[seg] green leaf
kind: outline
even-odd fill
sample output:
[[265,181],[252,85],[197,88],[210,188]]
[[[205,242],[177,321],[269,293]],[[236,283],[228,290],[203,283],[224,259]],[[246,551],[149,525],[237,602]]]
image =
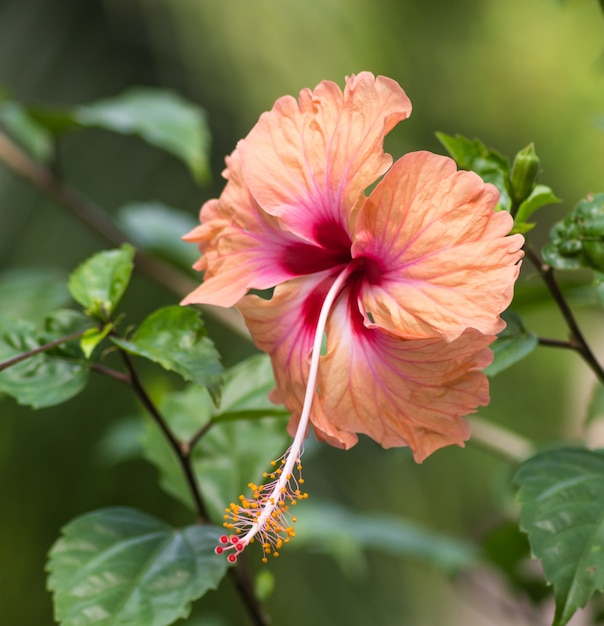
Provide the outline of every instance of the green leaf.
[[212,423],[241,420],[252,420],[267,416],[288,417],[289,413],[284,407],[276,405],[269,400],[269,393],[275,387],[275,383],[270,360],[265,354],[259,354],[248,358],[229,369],[225,374],[225,382],[222,393],[222,398],[219,410],[211,418]]
[[30,155],[40,162],[47,163],[53,155],[54,150],[52,137],[50,133],[30,115],[26,108],[16,102],[10,100],[0,101],[0,121],[8,130],[11,134],[25,149]]
[[202,616],[194,616],[189,619],[183,624],[179,623],[178,626],[232,626],[224,620],[227,619],[223,616],[220,616],[213,613],[210,614],[205,610]]
[[[140,440],[143,456],[159,470],[159,484],[164,491],[194,511],[196,508],[188,485],[183,474],[182,467],[163,433],[156,424],[145,416],[145,428]],[[205,388],[189,385],[183,391],[171,393],[163,397],[158,407],[167,423],[179,441],[188,441],[196,431],[207,424],[214,405],[210,395]]]
[[52,135],[57,137],[67,132],[77,130],[82,127],[75,118],[72,110],[58,107],[38,106],[27,106],[28,115],[39,125]]
[[[259,480],[271,461],[283,454],[290,440],[284,419],[257,419],[262,410],[269,416],[274,414],[275,407],[267,398],[267,392],[275,386],[270,361],[266,355],[257,355],[226,371],[221,404],[216,408],[206,390],[191,385],[183,391],[167,395],[159,407],[179,440],[187,442],[202,428],[215,423],[196,446],[193,453],[193,466],[207,504],[215,519],[221,519],[224,507],[246,489],[248,482]],[[155,424],[148,420],[143,445],[145,457],[159,468],[162,488],[192,509],[193,503],[176,457]],[[241,422],[235,423],[223,417],[239,414]],[[253,413],[253,419],[245,420],[246,413]],[[288,414],[282,409],[282,415]]]
[[207,332],[198,312],[192,309],[176,306],[168,306],[154,312],[145,319],[130,340],[112,338],[115,344],[127,352],[146,358],[161,365],[164,369],[176,372],[184,378],[208,389],[214,398],[218,399],[220,386],[222,381],[220,358],[212,342],[207,336]]
[[312,501],[304,504],[304,514],[299,517],[296,526],[296,538],[289,547],[320,549],[332,555],[346,567],[349,561],[341,561],[342,556],[356,549],[373,549],[382,551],[387,554],[416,559],[434,566],[447,572],[455,572],[476,564],[478,560],[478,550],[471,544],[445,536],[403,519],[381,513],[356,513],[336,505]]
[[[87,383],[89,370],[88,366],[80,360],[63,356],[69,353],[69,347],[54,349],[53,353],[45,352],[37,354],[6,369],[0,371],[0,391],[15,398],[20,404],[41,408],[56,405],[66,401],[79,393]],[[40,339],[36,327],[25,320],[6,320],[0,320],[0,362],[6,361],[14,357],[38,348],[48,342]]]
[[209,177],[208,157],[210,142],[210,138],[204,111],[198,106],[169,90],[145,88],[138,87],[129,90],[113,98],[104,99],[86,106],[77,107],[73,112],[73,119],[81,125],[101,128],[123,134],[137,135],[150,144],[166,151],[183,161],[198,182],[206,182]]
[[124,244],[121,248],[101,252],[94,255],[81,264],[71,275],[69,281],[69,289],[74,299],[84,307],[87,314],[104,322],[108,320],[127,288],[133,269],[134,247]]
[[166,626],[189,615],[192,602],[218,586],[227,569],[226,559],[215,559],[214,548],[221,531],[212,527],[196,525],[177,530],[158,519],[131,508],[115,507],[91,512],[72,521],[62,530],[62,536],[51,549],[47,568],[49,572],[48,586],[54,594],[55,617],[62,626]]
[[508,162],[502,155],[486,146],[478,139],[471,140],[460,135],[452,136],[437,131],[436,136],[460,168],[473,171],[480,175],[484,181],[494,184],[500,192],[500,208],[507,211],[511,211],[512,203],[509,179],[510,175],[510,167]]
[[167,260],[179,267],[189,271],[194,262],[199,258],[199,253],[196,247],[181,240],[182,236],[197,226],[199,222],[187,213],[167,206],[157,202],[131,203],[121,208],[118,214],[119,226],[128,237],[137,247]]
[[538,344],[537,336],[532,332],[527,331],[521,317],[516,313],[512,311],[507,311],[502,314],[502,318],[506,321],[507,327],[498,335],[497,339],[491,346],[494,356],[493,362],[485,368],[484,372],[489,376],[494,376],[524,358],[534,350]]
[[109,323],[100,328],[89,328],[80,340],[80,346],[86,358],[89,359],[97,346],[102,342],[113,329],[115,325]]
[[569,270],[583,268],[589,268],[597,272],[604,272],[604,194],[597,194],[592,197],[580,201],[570,214],[552,227],[549,241],[542,250],[543,260],[554,268]]
[[515,221],[514,232],[526,232],[534,227],[535,223],[528,223],[529,217],[538,209],[546,205],[560,203],[560,199],[556,197],[551,188],[544,185],[536,185],[528,198],[521,203],[515,216]]
[[66,284],[68,279],[61,271],[45,268],[35,268],[33,269],[25,269],[11,270],[0,273],[0,301],[2,305],[2,316],[28,319],[34,322],[41,322],[48,313],[70,302],[70,297]]
[[604,590],[604,454],[584,449],[553,449],[542,453],[522,464],[515,478],[515,482],[520,485],[518,498],[521,506],[521,529],[528,533],[533,555],[541,560],[546,579],[553,585],[556,601],[556,610],[553,626],[565,626],[578,608],[583,608],[595,592]]
[[[40,343],[45,344],[58,340],[64,337],[78,333],[85,333],[91,330],[96,330],[91,319],[79,311],[68,309],[59,309],[49,314],[44,321],[42,330],[39,337]],[[81,359],[83,355],[81,348],[75,340],[71,342],[62,344],[48,351],[47,354],[51,355],[69,357],[76,359]]]

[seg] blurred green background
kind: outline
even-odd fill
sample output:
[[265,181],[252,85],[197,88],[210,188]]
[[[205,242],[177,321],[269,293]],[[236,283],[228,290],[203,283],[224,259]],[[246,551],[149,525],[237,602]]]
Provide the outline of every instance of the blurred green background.
[[[277,97],[331,78],[341,84],[345,75],[365,69],[398,79],[414,103],[414,114],[394,131],[386,144],[395,157],[412,149],[443,151],[433,135],[436,130],[476,137],[509,156],[532,141],[542,161],[541,181],[550,185],[565,204],[542,211],[534,242],[543,241],[551,224],[588,192],[603,191],[604,135],[597,125],[604,112],[604,21],[597,1],[501,0],[372,0],[0,0],[0,82],[20,101],[42,104],[78,104],[113,95],[132,85],[167,86],[205,107],[213,136],[211,186],[200,189],[178,161],[135,140],[92,129],[66,138],[59,146],[64,177],[110,213],[129,200],[160,200],[195,215],[204,200],[220,193],[223,158]],[[135,506],[176,523],[187,522],[186,512],[157,488],[154,470],[137,459],[112,465],[104,461],[97,445],[109,428],[137,408],[131,395],[109,381],[94,379],[86,393],[62,406],[33,413],[6,398],[0,398],[0,624],[42,626],[54,623],[43,570],[46,552],[67,520],[89,510],[115,504]],[[276,590],[267,603],[275,625],[322,625],[529,624],[530,616],[505,611],[507,589],[487,579],[487,592],[468,579],[451,579],[427,565],[372,551],[340,561],[313,549],[292,550],[270,565],[276,576]],[[418,467],[405,450],[384,451],[370,441],[346,453],[320,446],[305,464],[306,482],[313,499],[339,503],[359,511],[395,514],[459,539],[478,540],[513,513],[512,466],[476,445],[440,451]],[[545,445],[565,437],[582,437],[581,425],[592,377],[573,355],[542,349],[492,382],[492,404],[480,414]],[[67,273],[105,242],[0,165],[0,268],[58,268]],[[529,326],[542,335],[564,338],[564,329],[554,309],[543,299],[538,279],[526,268],[518,306]],[[197,606],[189,626],[222,626],[248,623],[229,582]],[[140,275],[121,306],[135,322],[160,305],[176,303],[176,297]],[[226,364],[234,363],[253,350],[246,341],[209,322]],[[593,313],[586,307],[578,313],[596,343],[598,327]],[[164,385],[157,369],[143,372],[149,384]],[[10,310],[11,302],[0,302],[3,312]]]

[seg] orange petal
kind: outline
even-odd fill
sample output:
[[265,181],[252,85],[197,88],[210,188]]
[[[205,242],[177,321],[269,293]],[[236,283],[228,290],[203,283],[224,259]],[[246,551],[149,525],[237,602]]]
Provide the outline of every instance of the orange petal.
[[518,275],[524,239],[521,235],[507,236],[514,222],[507,212],[494,212],[498,197],[497,189],[472,172],[458,171],[452,159],[426,152],[406,154],[391,168],[360,210],[355,227],[353,257],[367,259],[371,269],[361,291],[359,305],[368,325],[376,325],[406,338],[422,338],[443,336],[449,340],[455,339],[467,328],[473,328],[485,334],[495,334],[505,326],[498,316],[509,304],[513,295],[513,285]]
[[210,200],[203,205],[200,214],[201,224],[183,238],[187,241],[198,243],[202,256],[194,268],[200,271],[205,270],[204,282],[184,299],[182,304],[203,303],[228,307],[236,303],[250,288],[265,289],[296,275],[282,263],[286,247],[299,244],[300,240],[282,229],[277,219],[265,213],[258,207],[241,177],[239,156],[237,150],[227,160],[227,168],[223,175],[229,180],[219,199]]
[[243,175],[252,195],[264,211],[279,218],[289,229],[310,242],[321,243],[322,236],[329,236],[330,226],[349,233],[364,190],[389,168],[393,159],[383,151],[384,136],[400,121],[409,116],[412,104],[396,81],[382,76],[376,78],[368,71],[347,78],[344,93],[334,82],[322,81],[314,91],[303,89],[297,100],[290,96],[279,98],[270,112],[264,113],[250,133],[239,145]]
[[[492,360],[492,353],[487,347],[494,338],[469,329],[453,342],[440,339],[406,340],[382,330],[366,328],[349,292],[345,291],[331,313],[327,329],[327,354],[320,359],[317,389],[313,401],[310,419],[318,438],[338,447],[349,448],[357,442],[357,433],[366,434],[385,447],[409,446],[418,462],[440,447],[452,444],[463,445],[470,431],[462,417],[489,402],[487,377],[480,370]],[[271,302],[252,296],[245,297],[238,304],[258,347],[271,355],[277,386],[271,399],[284,404],[291,411],[290,432],[295,431],[301,412],[308,374],[310,354],[318,315],[326,293],[336,276],[334,272],[324,272],[319,276],[295,280],[276,288]]]
[[[293,437],[301,414],[310,364],[310,356],[319,314],[324,299],[338,272],[326,271],[309,277],[293,280],[276,288],[272,299],[267,301],[255,296],[246,296],[236,305],[243,315],[258,348],[270,354],[277,386],[271,394],[271,401],[285,405],[292,414],[288,430]],[[337,428],[317,409],[316,397],[311,414],[311,422],[318,437],[337,447],[348,448],[358,441],[355,435]]]
[[[406,340],[377,328],[367,329],[354,305],[342,300],[333,311],[327,326],[328,350],[320,362],[318,384],[321,410],[333,426],[343,431],[366,434],[385,447],[410,446],[416,461],[420,462],[437,449],[452,444],[463,446],[469,435],[469,429],[463,417],[489,401],[487,377],[479,370],[489,364],[493,355],[487,347],[495,338],[470,329],[451,342],[439,338],[415,340]],[[351,310],[358,318],[350,317]]]

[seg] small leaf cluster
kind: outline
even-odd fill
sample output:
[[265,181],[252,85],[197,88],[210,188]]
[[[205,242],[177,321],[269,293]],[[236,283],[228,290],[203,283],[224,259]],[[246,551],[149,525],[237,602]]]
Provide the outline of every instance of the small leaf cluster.
[[[604,592],[604,455],[598,450],[562,447],[545,450],[521,463],[515,477],[520,508],[520,529],[528,535],[528,544],[524,546],[516,525],[502,530],[496,538],[484,540],[485,556],[504,573],[511,585],[538,604],[549,594],[543,583],[527,577],[520,565],[530,555],[541,560],[546,581],[552,587],[556,605],[552,626],[565,626],[579,608],[583,608],[596,592]],[[604,372],[580,330],[554,272],[582,269],[592,270],[600,304],[604,305],[604,193],[590,195],[583,199],[561,220],[554,224],[540,257],[526,242],[527,260],[533,264],[545,282],[569,327],[569,340],[541,338],[527,328],[518,312],[507,311],[502,315],[507,325],[492,346],[494,357],[492,364],[485,369],[487,375],[494,376],[526,357],[540,344],[568,348],[578,352],[592,368],[599,380],[585,422],[596,420],[603,415]],[[537,183],[539,161],[532,145],[520,151],[510,167],[507,160],[478,140],[439,134],[439,138],[460,167],[473,170],[500,190],[500,209],[511,213],[515,221],[514,232],[527,233],[536,225],[527,221],[539,207],[560,202],[551,189]],[[503,553],[497,548],[502,545],[508,546]]]
[[517,153],[511,166],[506,158],[477,139],[471,140],[460,135],[452,136],[442,133],[437,133],[438,138],[461,169],[476,171],[485,181],[495,185],[500,192],[499,209],[509,211],[515,218],[514,232],[526,233],[536,225],[528,220],[538,208],[561,202],[548,186],[536,184],[539,167],[539,160],[536,155],[532,144]]
[[546,262],[556,269],[569,270],[587,268],[599,273],[604,273],[604,194],[600,193],[589,197],[580,201],[577,205],[565,218],[554,225],[550,234],[550,239],[543,249],[543,257]]

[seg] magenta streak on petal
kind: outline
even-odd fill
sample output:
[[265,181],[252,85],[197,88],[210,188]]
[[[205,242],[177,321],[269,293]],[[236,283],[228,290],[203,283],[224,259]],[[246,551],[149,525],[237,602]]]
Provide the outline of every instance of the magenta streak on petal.
[[[409,350],[409,357],[394,346],[393,342],[402,346],[409,341],[392,335],[385,330],[377,328],[368,328],[364,323],[363,317],[359,310],[357,294],[361,286],[363,277],[358,273],[350,277],[347,292],[347,313],[357,352],[363,354],[363,363],[370,369],[373,379],[394,407],[403,398],[396,389],[382,383],[384,371],[377,368],[377,363],[390,372],[391,377],[401,379],[401,385],[410,383],[420,385],[426,389],[432,388],[438,390],[442,384],[438,382],[431,383],[421,376],[417,378],[412,375],[413,366],[418,362],[413,349]],[[449,413],[436,405],[431,408],[433,414],[449,417]],[[414,405],[421,406],[411,397],[404,397],[405,403],[409,406]],[[411,343],[427,345],[431,340],[411,340]],[[470,396],[470,391],[458,389],[458,393]],[[441,359],[435,354],[434,362],[439,363]],[[420,365],[426,365],[430,361],[423,359]],[[349,372],[353,371],[355,364],[351,362]],[[414,421],[410,410],[409,419]],[[407,365],[406,369],[402,367],[403,363]],[[395,363],[401,364],[395,368]]]
[[292,242],[284,248],[281,260],[281,266],[293,275],[300,276],[318,272],[343,265],[351,261],[351,241],[349,235],[342,226],[334,222],[329,221],[320,223],[314,227],[313,232],[317,245],[301,242]]
[[364,322],[364,312],[360,308],[361,300],[359,296],[362,285],[366,279],[365,272],[365,264],[361,264],[357,270],[349,279],[347,294],[348,299],[347,306],[347,315],[350,321],[350,325],[353,333],[358,335],[370,337],[367,333],[368,330]]
[[329,290],[338,275],[334,273],[319,283],[308,296],[303,303],[302,312],[303,324],[307,331],[316,329],[317,324],[322,306]]

